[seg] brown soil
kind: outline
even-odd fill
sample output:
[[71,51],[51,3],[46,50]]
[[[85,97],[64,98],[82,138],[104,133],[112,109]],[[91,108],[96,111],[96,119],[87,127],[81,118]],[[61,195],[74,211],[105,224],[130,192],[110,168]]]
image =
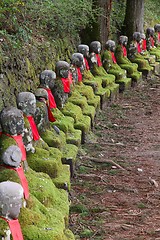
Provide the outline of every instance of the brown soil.
[[83,145],[79,155],[78,166],[75,177],[72,181],[71,200],[71,228],[77,237],[77,239],[86,240],[90,239],[95,240],[160,240],[160,80],[157,76],[152,79],[144,82],[137,87],[120,95],[118,100],[97,115],[93,137],[92,135],[87,143]]

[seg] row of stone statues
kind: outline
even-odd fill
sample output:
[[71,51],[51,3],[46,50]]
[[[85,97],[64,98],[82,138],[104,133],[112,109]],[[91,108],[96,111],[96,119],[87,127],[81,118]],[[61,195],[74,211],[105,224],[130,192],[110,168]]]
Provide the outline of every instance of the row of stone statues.
[[[80,144],[85,142],[90,129],[94,126],[94,118],[99,109],[103,109],[107,103],[117,98],[118,93],[128,89],[136,84],[141,80],[142,76],[147,74],[151,71],[159,72],[159,62],[160,24],[157,24],[158,39],[155,48],[153,38],[154,32],[152,28],[147,29],[147,36],[136,31],[133,35],[133,41],[130,45],[128,55],[126,47],[129,39],[125,36],[120,36],[117,47],[113,40],[108,40],[105,45],[105,48],[101,55],[101,45],[99,41],[93,41],[90,46],[83,44],[79,45],[76,53],[71,56],[71,64],[65,61],[58,61],[55,66],[55,72],[52,70],[44,70],[39,77],[39,86],[34,93],[28,92],[20,92],[17,96],[17,106],[13,106],[5,108],[1,111],[0,118],[1,127],[0,132],[0,238],[6,240],[10,239],[11,233],[13,240],[51,239],[52,240],[70,240],[74,239],[74,235],[69,229],[69,208],[68,193],[70,189],[70,177],[74,176],[77,152]],[[150,45],[144,41],[150,41]]]

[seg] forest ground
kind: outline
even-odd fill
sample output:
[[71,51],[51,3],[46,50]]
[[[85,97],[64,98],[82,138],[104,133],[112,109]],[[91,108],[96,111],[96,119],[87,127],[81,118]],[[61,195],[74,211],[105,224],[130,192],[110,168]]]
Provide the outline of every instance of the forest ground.
[[120,95],[116,101],[104,110],[97,114],[94,130],[86,144],[83,145],[79,153],[76,174],[72,180],[71,201],[70,224],[72,230],[78,239],[85,240],[160,240],[160,77],[152,77],[152,79],[145,80],[136,87]]

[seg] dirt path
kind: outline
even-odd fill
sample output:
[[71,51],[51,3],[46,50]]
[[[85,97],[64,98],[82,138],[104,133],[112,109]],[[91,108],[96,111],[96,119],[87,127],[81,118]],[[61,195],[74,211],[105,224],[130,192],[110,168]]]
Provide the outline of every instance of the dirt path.
[[[104,111],[98,114],[95,126],[94,134],[82,148],[79,154],[77,176],[72,180],[71,205],[71,227],[74,233],[81,236],[76,239],[109,240],[160,240],[160,79],[156,78],[151,81],[146,81],[132,91],[127,92],[122,96],[111,106]],[[111,164],[108,160],[114,161]]]

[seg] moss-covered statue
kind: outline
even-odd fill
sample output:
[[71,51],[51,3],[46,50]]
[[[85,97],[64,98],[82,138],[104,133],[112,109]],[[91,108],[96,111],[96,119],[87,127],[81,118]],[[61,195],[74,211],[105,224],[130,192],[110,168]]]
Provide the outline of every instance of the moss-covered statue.
[[29,164],[30,167],[34,170],[38,172],[42,172],[46,173],[52,178],[54,183],[59,187],[63,188],[64,186],[65,188],[67,183],[69,185],[70,181],[68,167],[67,165],[62,165],[61,158],[62,158],[62,154],[60,150],[56,148],[49,147],[45,141],[40,137],[37,127],[34,120],[34,116],[36,111],[36,99],[34,94],[30,92],[22,92],[18,94],[17,99],[17,105],[18,107],[23,113],[25,124],[24,128],[25,128],[23,136],[25,147],[26,145],[27,155],[27,160]]
[[52,128],[48,117],[50,113],[48,114],[48,103],[47,104],[48,98],[48,94],[46,90],[42,88],[38,88],[35,92],[36,99],[37,103],[36,105],[37,105],[35,116],[35,120],[39,133],[43,140],[47,143],[49,147],[57,147],[62,153],[62,163],[64,163],[70,165],[70,168],[71,176],[73,176],[73,170],[75,166],[76,158],[78,150],[78,147],[72,144],[66,144],[66,137],[64,132],[60,130],[55,126],[54,127],[55,129]]
[[3,109],[0,116],[1,120],[1,124],[2,130],[0,140],[0,147],[1,153],[7,148],[11,145],[18,145],[21,150],[22,154],[22,164],[25,170],[29,169],[28,168],[28,165],[26,157],[26,153],[25,148],[23,143],[23,139],[24,123],[23,112],[18,109],[14,107],[8,107]]
[[142,77],[142,73],[137,70],[138,66],[136,63],[133,63],[128,59],[127,54],[127,49],[128,37],[123,35],[122,34],[119,38],[118,43],[115,50],[115,55],[117,63],[121,68],[126,70],[127,72],[127,77],[132,78],[132,84],[133,86],[140,81]]
[[154,27],[155,32],[154,35],[154,39],[155,43],[154,43],[157,48],[160,49],[160,24],[156,24]]
[[101,110],[104,106],[105,107],[107,101],[110,95],[110,90],[107,88],[103,88],[103,84],[102,79],[100,76],[93,76],[93,74],[91,73],[88,61],[89,57],[89,46],[84,44],[80,44],[78,47],[78,49],[79,53],[83,54],[84,59],[84,63],[83,64],[84,68],[82,72],[83,79],[83,83],[86,85],[91,86],[96,96],[100,97],[100,104]]
[[146,35],[147,45],[147,49],[150,53],[151,54],[156,56],[156,61],[159,62],[160,62],[160,49],[156,48],[155,43],[155,39],[154,35],[155,31],[154,28],[149,27],[149,28],[146,29]]
[[[86,137],[86,133],[87,135],[89,131],[91,126],[91,121],[90,117],[83,115],[82,109],[78,106],[69,101],[67,101],[65,105],[60,104],[58,107],[61,109],[62,113],[66,116],[72,117],[74,120],[74,128],[82,131],[82,143],[84,143]],[[56,82],[54,86],[52,89],[53,95],[55,94],[55,100],[57,97],[55,92],[59,91],[59,95],[62,95],[62,97],[59,96],[59,98],[63,99],[63,95],[65,95],[69,93],[65,91],[68,89],[65,89],[64,80],[62,79],[65,79],[65,82],[70,81],[69,68],[67,69],[66,68],[67,63],[64,61],[57,61],[55,69],[57,77]],[[71,83],[70,83],[68,92],[69,91],[71,94]],[[87,100],[85,99],[86,104],[87,104]],[[59,104],[59,101],[57,101],[57,104]],[[56,90],[54,90],[54,87],[55,87]]]
[[[25,240],[32,240],[38,239],[42,240],[47,239],[61,240],[66,239],[74,239],[73,235],[68,229],[69,204],[68,199],[68,194],[66,190],[56,188],[53,182],[50,177],[46,174],[42,173],[37,173],[28,167],[27,171],[24,172],[28,181],[30,197],[27,200],[27,208],[23,208],[19,218]],[[19,172],[14,170],[13,168],[18,167],[19,162],[25,160],[22,158],[26,155],[25,152],[25,148],[22,140],[19,145],[14,137],[20,135],[24,130],[24,123],[22,111],[14,107],[10,107],[4,109],[1,113],[2,134],[0,140],[0,149],[1,157],[0,155],[1,164],[7,165],[0,168],[0,182],[7,181],[13,181],[19,183],[23,180],[18,174]],[[4,230],[7,226],[4,221],[0,221],[0,236],[4,237]],[[54,227],[49,232],[45,229],[50,227],[50,226]],[[22,152],[17,151],[17,145],[21,151]],[[44,156],[40,155],[40,160]],[[26,189],[26,185],[24,185],[24,189]],[[42,153],[43,155],[43,148]]]
[[8,225],[9,229],[7,229],[7,227],[3,229],[4,233],[4,236],[1,235],[1,239],[10,239],[10,235],[12,235],[12,239],[15,240],[22,240],[24,239],[23,236],[21,229],[21,227],[18,220],[19,214],[22,207],[23,195],[23,189],[21,185],[17,183],[9,181],[5,181],[0,183],[0,219],[3,219]]
[[121,92],[125,90],[130,88],[131,86],[131,78],[127,78],[126,75],[126,70],[122,69],[117,63],[115,55],[114,56],[115,46],[116,46],[114,41],[112,40],[108,40],[105,45],[105,50],[103,52],[101,57],[103,66],[107,73],[112,74],[116,77],[116,84],[117,82],[120,86],[119,89]]
[[145,59],[144,58],[141,54],[141,48],[140,44],[141,40],[141,33],[139,32],[134,32],[133,36],[133,40],[130,45],[129,49],[128,56],[131,62],[137,63],[138,65],[138,70],[142,72],[144,76],[147,76],[153,69],[154,68],[150,66],[148,61]]
[[75,83],[72,87],[72,93],[68,100],[70,102],[81,107],[82,111],[83,114],[90,117],[92,126],[93,126],[94,122],[94,118],[96,113],[97,110],[98,112],[100,105],[100,100],[98,96],[95,96],[93,90],[91,86],[84,85],[83,82],[83,77],[82,73],[84,68],[84,59],[82,54],[80,53],[74,53],[71,58],[72,65],[71,66],[73,82]]
[[[81,136],[82,134],[80,130],[76,129],[74,129],[74,120],[72,117],[66,116],[59,110],[56,104],[56,102],[52,93],[53,90],[53,94],[56,89],[56,98],[58,105],[59,103],[62,108],[68,97],[68,92],[67,94],[63,94],[63,86],[62,81],[57,80],[55,84],[56,73],[51,70],[44,70],[40,75],[39,77],[40,81],[40,88],[44,88],[48,93],[49,103],[49,107],[54,116],[56,120],[55,122],[51,122],[51,125],[55,125],[60,129],[66,134],[66,139],[67,143],[69,143],[73,144],[77,146],[80,146],[81,140]],[[60,88],[57,86],[61,86]]]
[[154,69],[154,73],[159,74],[160,68],[160,63],[158,62],[156,62],[156,57],[155,55],[151,55],[147,50],[146,35],[143,33],[141,33],[141,43],[140,41],[141,55],[146,59],[147,59],[151,67],[152,66]]
[[83,83],[84,79],[83,72],[85,71],[86,63],[85,59],[82,53],[74,53],[71,58],[72,66],[71,64],[71,69],[73,78],[73,82],[75,82],[74,86],[74,91],[72,91],[72,98],[77,92],[77,95],[79,91],[79,96],[85,96],[87,100],[88,105],[94,106],[98,111],[100,103],[100,98],[94,94],[92,87],[88,86]]
[[102,87],[107,88],[109,89],[109,93],[108,97],[109,97],[116,94],[119,90],[119,85],[115,83],[115,76],[111,74],[108,74],[105,70],[102,65],[101,58],[101,54],[100,56],[101,50],[101,43],[98,41],[92,41],[90,45],[90,49],[89,64],[91,73],[95,76],[99,76],[101,78],[102,82]]

